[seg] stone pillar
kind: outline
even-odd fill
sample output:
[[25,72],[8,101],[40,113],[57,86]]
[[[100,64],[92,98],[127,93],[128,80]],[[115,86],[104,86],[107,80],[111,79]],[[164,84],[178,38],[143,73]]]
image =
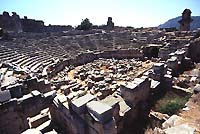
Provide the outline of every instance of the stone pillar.
[[21,32],[22,32],[21,20],[20,19],[19,15],[16,14],[16,12],[12,12],[13,16],[12,14],[12,20],[14,27],[14,29],[13,30],[18,33]]
[[1,26],[2,24],[2,30],[3,28],[4,32],[6,32],[10,30],[11,20],[11,18],[8,12],[4,11],[2,16],[1,19],[1,24],[2,22]]
[[112,17],[108,17],[107,26],[108,29],[113,29],[114,27],[114,23],[112,21]]
[[178,21],[180,25],[180,31],[189,31],[190,29],[190,24],[193,20],[191,17],[191,13],[192,13],[190,9],[185,9],[182,14],[182,19]]

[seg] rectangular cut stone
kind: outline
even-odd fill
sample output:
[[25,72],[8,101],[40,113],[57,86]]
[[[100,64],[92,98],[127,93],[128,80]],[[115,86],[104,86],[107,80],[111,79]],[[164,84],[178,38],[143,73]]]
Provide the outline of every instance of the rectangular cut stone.
[[[137,87],[137,84],[135,83],[129,82],[125,85],[126,84],[121,85],[121,87],[124,87],[127,89],[132,90]],[[122,89],[123,88],[121,88],[121,89]]]
[[3,90],[5,91],[0,91],[0,102],[4,102],[10,100],[11,99],[11,95],[9,90]]
[[104,123],[111,120],[113,115],[112,116],[113,112],[112,107],[104,103],[103,103],[96,101],[92,101],[88,103],[87,104],[87,108],[90,114],[95,120],[100,122],[103,123]]
[[80,114],[85,113],[86,109],[86,104],[91,101],[95,99],[96,99],[96,97],[90,94],[87,94],[75,100],[73,100],[71,104],[72,110],[78,114]]
[[6,76],[5,75],[4,79],[1,84],[1,88],[6,87],[10,85],[16,84],[18,79],[17,78],[13,76],[8,76],[10,77]]
[[127,90],[131,91],[129,92],[134,92],[134,88],[135,89],[145,82],[146,80],[147,82],[147,78],[135,78],[134,81],[128,82],[124,84],[122,84],[120,89],[122,93],[124,89]]
[[29,124],[31,128],[35,128],[42,124],[43,123],[49,120],[48,112],[44,113],[41,113],[33,117],[29,118]]
[[120,116],[124,116],[127,112],[131,110],[131,107],[126,103],[128,102],[125,102],[124,100],[119,102],[120,109],[119,114]]
[[56,97],[58,101],[58,104],[61,105],[63,105],[61,104],[67,101],[67,97],[63,94],[58,94]]
[[174,70],[178,69],[178,62],[177,57],[173,57],[175,56],[171,57],[171,58],[167,60],[167,65],[170,69],[174,69]]
[[22,97],[22,93],[21,88],[22,90],[22,84],[14,84],[16,85],[11,85],[6,88],[6,89],[10,91],[12,98],[18,98]]
[[120,90],[121,94],[124,99],[125,100],[129,102],[133,105],[137,104],[138,101],[139,103],[139,101],[147,99],[149,92],[151,84],[148,78],[146,77],[142,78],[135,78],[133,81],[125,83],[120,85]]
[[56,95],[56,90],[51,90],[53,91],[50,91],[44,94],[44,96],[47,100],[49,98],[53,99]]
[[31,99],[33,96],[30,92],[29,94],[25,95],[24,95],[20,98],[17,100],[20,102],[26,101]]
[[38,90],[34,90],[30,92],[32,93],[31,94],[34,96],[41,96],[41,94]]
[[152,79],[151,82],[151,89],[156,89],[160,84],[160,82]]
[[40,131],[35,128],[31,128],[33,129],[28,129],[22,133],[20,134],[42,134]]
[[153,65],[153,69],[154,73],[158,74],[162,74],[164,70],[164,63],[156,63]]
[[185,50],[184,50],[177,50],[175,53],[175,54],[177,57],[180,62],[184,57],[186,52]]
[[101,102],[106,104],[112,107],[113,108],[119,103],[119,99],[116,98],[112,96],[108,96],[110,97],[106,97],[105,99],[101,100]]

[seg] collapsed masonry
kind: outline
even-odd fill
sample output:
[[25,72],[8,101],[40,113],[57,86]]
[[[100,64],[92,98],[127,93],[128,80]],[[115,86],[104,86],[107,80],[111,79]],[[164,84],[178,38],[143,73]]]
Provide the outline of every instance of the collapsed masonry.
[[[131,128],[136,118],[143,115],[148,114],[148,102],[151,97],[164,91],[174,88],[174,78],[186,70],[193,68],[193,62],[199,62],[199,37],[196,36],[200,31],[184,31],[166,32],[154,28],[140,29],[115,28],[111,31],[95,30],[85,32],[73,30],[66,33],[37,34],[29,33],[16,35],[14,40],[6,41],[2,40],[0,47],[0,55],[1,59],[0,74],[1,87],[0,94],[0,118],[6,122],[0,122],[0,133],[5,134],[26,132],[46,133],[51,129],[55,130],[58,123],[62,131],[70,133],[121,133],[126,132],[126,127]],[[195,94],[199,90],[197,85],[194,90]],[[81,50],[83,53],[78,54]]]
[[[45,26],[43,21],[40,20],[30,19],[26,16],[23,17],[25,18],[20,18],[20,17],[16,12],[12,12],[12,16],[10,16],[8,12],[4,11],[2,15],[0,15],[0,28],[3,28],[4,32],[7,33],[13,33],[30,32],[36,33],[53,32],[57,32],[70,31],[74,29],[73,27],[69,25],[68,26],[62,25],[64,26],[58,25],[53,25],[49,24],[48,26]],[[112,21],[112,17],[108,17],[107,25],[105,26],[99,26],[99,28],[101,28],[107,30],[111,30],[114,28],[114,24]],[[98,26],[96,27],[98,28]]]
[[67,31],[73,29],[72,26],[63,26],[53,25],[45,26],[43,21],[40,20],[28,19],[26,15],[22,20],[16,12],[12,12],[12,16],[10,16],[8,12],[4,11],[2,15],[0,15],[0,27],[3,28],[4,32],[6,33],[10,33],[14,32],[15,33],[19,33],[23,31],[24,32],[34,32],[38,33],[43,32],[56,32]]
[[[43,109],[49,107],[52,121],[59,123],[64,130],[71,133],[100,133],[107,132],[115,133],[124,132],[123,128],[128,124],[131,124],[141,111],[139,110],[145,111],[145,106],[150,94],[155,94],[165,88],[168,89],[172,88],[172,77],[180,73],[180,70],[185,70],[192,67],[192,63],[191,59],[186,57],[188,53],[193,61],[194,59],[189,45],[185,44],[185,47],[178,50],[167,44],[165,46],[149,44],[142,51],[138,49],[123,49],[108,51],[83,53],[71,59],[67,59],[51,65],[45,68],[46,72],[42,71],[40,75],[33,75],[19,67],[9,63],[3,63],[1,66],[1,105],[5,111],[1,116],[6,120],[9,116],[12,120],[14,117],[10,117],[10,113],[20,113],[15,117],[22,120],[22,124],[16,125],[15,132],[21,132],[33,126],[36,127],[41,124],[39,120],[34,121],[35,116]],[[28,112],[25,116],[23,110],[18,110],[22,105],[20,100],[25,97],[22,102],[29,104],[34,100],[26,101],[35,96],[42,96],[39,92],[44,94],[44,102],[45,102],[49,99],[45,99],[46,94],[50,94],[50,96],[55,96],[55,92],[50,92],[54,89],[58,91],[61,89],[61,93],[57,93],[56,97],[51,97],[52,102],[44,103],[35,98],[40,102],[35,102],[36,110],[38,107],[38,111],[31,110],[27,105]],[[163,62],[150,64],[151,65],[145,69],[143,65],[147,66],[144,50],[148,49],[147,53],[152,53],[152,47],[158,49],[158,57],[163,60]],[[73,65],[74,67],[83,65],[84,63],[85,65],[84,69],[79,70],[76,77],[87,81],[85,86],[64,76],[74,69],[69,67]],[[98,66],[103,65],[107,63],[114,66],[108,66],[108,72],[111,76],[106,76],[106,72],[99,70],[93,72],[90,68],[91,73],[87,72],[87,67],[91,66],[93,69]],[[9,120],[5,128],[5,124],[1,124],[1,133],[13,133],[14,129],[9,129],[9,127],[13,122]],[[166,60],[166,58],[160,49],[165,47],[168,48],[164,51],[171,52]],[[125,73],[134,71],[135,67],[135,72],[139,72],[139,67],[142,71],[138,74],[133,76],[129,76]],[[99,62],[91,65],[87,65],[88,62],[94,62],[99,59]],[[14,105],[10,105],[14,101],[16,105],[14,109]],[[52,78],[49,82],[45,77]],[[149,59],[155,55],[148,55]],[[31,95],[35,92],[39,95]],[[28,121],[28,117],[34,118]],[[118,83],[118,81],[125,81],[122,83]],[[113,85],[112,89],[109,85]],[[23,118],[19,115],[24,115]],[[110,60],[108,59],[117,59],[115,60]],[[43,106],[36,106],[41,104]],[[12,108],[12,110],[5,110]],[[32,125],[35,123],[39,125]],[[103,61],[102,58],[107,60]],[[44,120],[46,120],[46,115]]]
[[[8,125],[1,124],[1,133],[13,133],[13,131],[19,133],[29,128],[35,128],[40,126],[42,121],[51,120],[59,124],[66,131],[70,133],[101,133],[105,132],[118,133],[124,131],[124,126],[130,125],[139,114],[145,111],[147,102],[150,94],[156,94],[164,89],[168,89],[172,88],[172,78],[185,70],[192,68],[192,61],[194,61],[197,53],[192,53],[192,47],[199,47],[197,39],[195,40],[196,45],[192,42],[188,45],[188,39],[184,40],[179,39],[175,40],[170,39],[170,34],[167,41],[180,42],[186,42],[181,47],[167,43],[163,45],[149,44],[144,47],[143,51],[139,49],[122,49],[106,51],[82,53],[71,59],[67,59],[51,63],[50,66],[45,66],[43,71],[35,73],[31,72],[24,68],[11,63],[5,63],[1,64],[1,106],[4,111],[1,115],[2,120],[8,120]],[[52,117],[44,116],[46,117],[36,115],[41,113],[38,112],[49,107],[51,116]],[[83,66],[80,70],[73,74],[74,79],[68,78],[68,73],[76,67]],[[15,129],[9,129],[9,126],[19,121],[20,122]],[[157,55],[160,59],[154,59],[154,49],[158,49]],[[176,34],[180,36],[191,34],[177,32]],[[29,104],[35,104],[33,108],[38,110],[30,110]],[[13,113],[18,113],[15,117],[9,115]],[[84,84],[75,80],[76,78],[80,79]],[[45,99],[49,94],[51,99]],[[148,61],[147,58],[152,59],[153,62]],[[13,118],[17,118],[16,122],[13,122]],[[27,105],[23,106],[21,100]],[[102,72],[101,67],[105,67]],[[39,101],[39,99],[41,97],[43,101]],[[27,114],[23,111],[27,109]],[[146,53],[150,55],[145,57]],[[165,48],[165,52],[166,53],[161,49]],[[55,97],[55,89],[57,92]],[[36,98],[34,96],[41,96]],[[4,52],[2,56],[5,56]],[[187,57],[188,55],[191,59]],[[92,63],[91,65],[87,63]]]
[[[137,116],[145,111],[145,107],[149,98],[150,94],[155,94],[164,89],[170,90],[172,87],[172,73],[173,71],[177,72],[184,64],[185,54],[183,50],[182,53],[175,52],[178,54],[171,56],[177,58],[177,62],[179,62],[179,67],[178,65],[174,67],[175,62],[168,61],[161,63],[155,63],[152,68],[144,72],[141,76],[130,81],[122,83],[119,87],[117,86],[111,90],[102,87],[98,91],[94,84],[102,80],[104,86],[108,83],[117,83],[117,81],[107,78],[104,83],[104,75],[103,77],[101,72],[100,75],[94,79],[88,80],[87,86],[89,86],[88,91],[86,87],[82,88],[81,85],[77,86],[76,82],[69,82],[69,86],[63,89],[64,94],[58,94],[54,99],[53,106],[51,110],[52,116],[52,120],[59,124],[63,124],[61,126],[66,132],[71,133],[116,133],[123,132],[124,126],[129,125],[137,118]],[[80,77],[85,75],[81,75],[81,74],[85,72],[80,70]],[[76,92],[80,96],[76,99]],[[90,78],[90,75],[86,77]],[[110,74],[112,74],[110,70]],[[94,89],[95,91],[91,90]]]
[[[9,91],[11,90],[3,90],[5,91],[0,91],[0,99],[1,103],[4,102],[6,102],[0,105],[0,116],[2,121],[0,124],[0,132],[3,134],[9,134],[20,133],[32,127],[37,123],[37,125],[42,123],[43,118],[38,119],[34,121],[28,121],[28,118],[31,117],[33,118],[35,115],[39,114],[42,110],[47,108],[51,105],[52,101],[52,100],[55,96],[55,91],[53,91],[43,94],[36,90],[30,91],[32,92],[26,95],[22,95],[24,96],[20,98],[14,98]],[[44,118],[48,118],[47,114]]]

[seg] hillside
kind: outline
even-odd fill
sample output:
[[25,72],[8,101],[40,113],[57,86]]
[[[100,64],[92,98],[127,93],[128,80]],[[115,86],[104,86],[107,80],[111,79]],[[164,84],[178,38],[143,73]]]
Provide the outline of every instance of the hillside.
[[[165,28],[176,27],[178,30],[179,28],[179,23],[178,22],[181,18],[181,16],[174,18],[169,20],[163,24],[162,24],[157,27],[161,28]],[[200,16],[192,16],[193,22],[191,24],[191,30],[196,30],[194,29],[200,28]]]

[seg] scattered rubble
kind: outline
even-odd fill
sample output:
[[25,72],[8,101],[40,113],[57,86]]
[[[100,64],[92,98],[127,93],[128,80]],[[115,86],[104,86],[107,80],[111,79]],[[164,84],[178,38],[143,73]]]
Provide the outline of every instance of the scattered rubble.
[[[182,95],[194,93],[197,96],[199,95],[199,54],[199,38],[197,35],[200,31],[187,31],[189,27],[189,22],[185,27],[181,26],[181,31],[167,31],[155,28],[131,28],[115,27],[111,17],[108,17],[107,27],[85,31],[79,31],[72,28],[59,26],[51,26],[45,27],[43,22],[29,19],[26,17],[22,20],[15,12],[11,17],[8,12],[4,12],[0,17],[0,23],[4,31],[8,33],[10,40],[4,39],[0,39],[0,117],[0,133],[4,134],[13,133],[58,133],[60,132],[73,134],[80,133],[130,133],[135,132],[134,129],[139,129],[137,122],[138,117],[142,119],[149,116],[150,120],[155,123],[152,127],[152,130],[160,133],[179,133],[188,131],[188,133],[199,132],[199,121],[188,117],[187,115],[194,110],[198,113],[198,97],[191,96],[193,100],[189,100],[185,107],[178,115],[174,115],[170,117],[168,115],[152,111],[151,104],[159,98],[164,93],[170,91],[177,92]],[[190,18],[191,11],[187,8],[183,13],[182,20],[178,23],[185,24]],[[45,33],[47,31],[51,33]]]

